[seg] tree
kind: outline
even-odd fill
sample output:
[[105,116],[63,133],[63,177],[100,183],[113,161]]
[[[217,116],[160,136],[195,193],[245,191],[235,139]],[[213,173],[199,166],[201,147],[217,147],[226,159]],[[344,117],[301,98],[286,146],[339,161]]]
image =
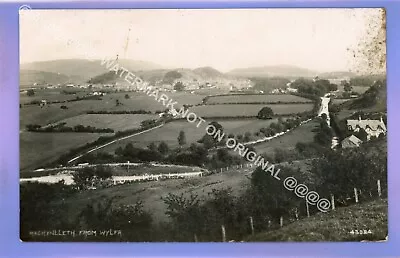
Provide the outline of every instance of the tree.
[[317,176],[319,182],[318,193],[325,195],[334,194],[337,201],[342,203],[346,203],[347,198],[353,191],[354,187],[362,190],[362,195],[366,198],[370,198],[369,192],[376,192],[376,180],[380,179],[383,184],[386,180],[387,174],[387,152],[383,151],[370,151],[376,147],[371,145],[370,149],[363,147],[355,149],[345,149],[328,152],[323,159],[316,159],[311,162],[311,167],[310,172],[316,176]]
[[182,146],[186,144],[186,140],[185,133],[184,131],[180,131],[178,138],[178,142],[180,146]]
[[347,92],[351,92],[352,90],[352,86],[347,82],[343,85],[344,87],[344,91]]
[[203,136],[198,142],[203,144],[203,146],[207,149],[209,149],[213,147],[214,145],[214,138],[211,136],[207,134]]
[[[263,216],[269,215],[271,217],[276,220],[281,216],[289,214],[290,210],[298,204],[298,203],[303,201],[292,192],[287,190],[280,181],[273,178],[270,174],[265,172],[260,166],[251,174],[251,198],[249,198],[249,204],[251,204],[253,210],[252,214],[263,214]],[[280,171],[280,176],[285,178],[285,175],[295,175],[298,180],[301,173],[290,167],[286,167]]]
[[325,120],[321,120],[320,125],[315,136],[314,137],[314,141],[319,144],[323,146],[330,147],[332,142],[333,132],[331,128],[330,128]]
[[125,94],[124,98],[125,96],[125,99],[130,99],[130,96],[127,94]]
[[262,119],[272,119],[273,115],[274,115],[273,110],[269,107],[263,107],[258,113],[257,118]]
[[85,189],[92,185],[93,184],[97,183],[101,180],[104,180],[112,177],[112,173],[108,170],[107,170],[103,167],[99,166],[101,167],[92,168],[90,167],[86,167],[74,173],[73,178],[74,181],[77,187],[78,185],[79,189]]
[[122,103],[118,100],[120,99],[116,99],[116,106],[120,106],[121,104]]
[[149,120],[143,120],[141,123],[141,128],[148,128],[154,126],[156,124],[156,120],[152,119],[147,119]]
[[[214,135],[210,135],[206,133],[198,142],[201,143],[203,143],[204,147],[208,149],[214,146],[217,146],[219,142],[218,137],[214,137]],[[222,125],[215,121],[212,121],[209,125],[209,126],[213,126],[215,129],[215,134],[224,135],[223,129]],[[211,131],[210,129],[210,133],[214,131],[214,129]],[[223,142],[222,140],[221,143]]]
[[158,147],[158,151],[163,155],[164,155],[168,154],[169,150],[169,146],[163,141],[161,142],[160,143]]
[[152,142],[146,147],[151,151],[158,151],[156,144],[153,142]]
[[367,141],[368,134],[367,133],[363,128],[360,128],[358,132],[354,134],[356,135],[355,136],[359,138],[361,140],[365,142],[366,141]]
[[27,89],[27,96],[34,96],[35,95],[35,91],[33,89],[29,89],[28,91]]
[[250,132],[246,132],[244,136],[244,142],[249,142],[251,139],[251,133]]
[[177,82],[174,86],[174,90],[178,91],[182,91],[186,88],[185,87],[182,82]]

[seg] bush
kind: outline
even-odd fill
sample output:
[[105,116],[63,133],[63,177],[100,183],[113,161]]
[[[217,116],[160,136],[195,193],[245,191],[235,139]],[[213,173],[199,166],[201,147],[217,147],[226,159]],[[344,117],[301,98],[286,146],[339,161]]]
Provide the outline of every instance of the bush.
[[27,96],[34,96],[35,95],[35,91],[33,89],[29,89],[28,91],[27,89]]
[[263,107],[258,113],[257,118],[262,119],[272,119],[273,115],[274,115],[273,110],[269,107]]

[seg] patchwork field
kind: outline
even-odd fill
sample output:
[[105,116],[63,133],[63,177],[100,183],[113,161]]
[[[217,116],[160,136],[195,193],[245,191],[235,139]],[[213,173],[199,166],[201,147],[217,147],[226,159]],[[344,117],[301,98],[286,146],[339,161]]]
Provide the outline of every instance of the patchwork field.
[[228,89],[223,89],[214,88],[210,89],[199,89],[193,90],[194,93],[203,96],[203,98],[208,95],[214,95],[227,94],[231,91]]
[[262,143],[254,145],[255,149],[256,149],[257,153],[261,154],[262,153],[266,153],[270,155],[274,154],[274,150],[277,148],[284,149],[295,149],[296,143],[301,142],[306,143],[313,142],[315,133],[311,131],[319,124],[317,120],[313,120],[300,126],[280,137],[275,138],[267,142]]
[[235,103],[264,103],[268,102],[268,103],[291,102],[312,102],[311,100],[304,98],[292,95],[285,94],[279,95],[278,94],[274,95],[262,95],[256,94],[258,95],[247,94],[249,95],[240,95],[218,96],[213,96],[209,98],[208,97],[207,104],[212,104]]
[[157,119],[159,115],[149,114],[84,114],[77,116],[73,117],[62,120],[59,122],[65,122],[66,126],[73,127],[80,124],[86,126],[90,126],[98,128],[109,128],[114,129],[115,132],[120,131],[139,128],[142,121],[150,119]]
[[[203,137],[206,133],[204,123],[198,128],[196,127],[196,123],[190,123],[185,120],[181,120],[168,123],[162,127],[137,136],[135,136],[125,140],[117,142],[99,150],[99,152],[108,152],[113,153],[117,147],[124,147],[126,144],[131,143],[137,147],[146,147],[153,142],[158,144],[162,141],[166,142],[171,147],[178,147],[177,136],[182,129],[185,133],[187,145],[197,141]],[[230,120],[228,119],[218,120],[212,119],[214,120],[206,120],[207,123],[214,121],[216,121],[222,125],[227,136],[231,133],[235,135],[242,134],[249,132],[253,133],[264,127],[268,127],[272,123],[277,121],[277,119],[266,120],[252,119]]]
[[76,94],[65,94],[61,93],[58,89],[57,91],[53,90],[35,90],[35,95],[31,96],[27,96],[27,94],[25,93],[20,93],[20,103],[23,104],[29,103],[33,101],[39,101],[43,100],[52,101],[63,101],[72,100],[76,98],[78,95],[78,97],[82,97],[86,95],[88,93],[81,91],[83,92],[79,92]]
[[[132,93],[111,93],[102,97],[102,100],[85,100],[67,103],[52,104],[42,107],[35,105],[23,106],[20,110],[20,125],[22,130],[28,124],[36,124],[45,125],[51,123],[55,123],[61,120],[72,117],[84,114],[88,111],[130,111],[144,109],[142,110],[154,112],[157,111],[162,111],[166,109],[162,104],[157,102],[153,97],[150,97],[143,93],[138,93],[132,92]],[[170,98],[176,101],[180,104],[196,104],[201,103],[204,96],[184,92],[182,93],[166,93]],[[68,107],[68,109],[61,109],[62,104]],[[122,105],[116,105],[117,99]],[[128,94],[129,99],[124,98],[126,94]],[[41,97],[38,99],[47,99]]]
[[[197,106],[190,109],[193,112],[202,117],[234,117],[238,116],[243,117],[255,117],[262,108],[268,105],[262,104],[239,104],[241,105],[233,104],[225,104],[217,105]],[[307,111],[311,111],[313,107],[313,104],[277,104],[269,105],[269,107],[273,110],[274,114],[281,115],[306,112]]]
[[20,170],[32,169],[43,164],[54,160],[71,149],[85,144],[94,141],[103,134],[91,133],[42,133],[24,132],[20,134]]

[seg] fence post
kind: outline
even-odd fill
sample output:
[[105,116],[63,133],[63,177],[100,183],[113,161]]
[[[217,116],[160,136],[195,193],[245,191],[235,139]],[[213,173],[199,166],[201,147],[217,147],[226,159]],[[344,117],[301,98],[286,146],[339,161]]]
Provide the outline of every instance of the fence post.
[[226,168],[226,171],[228,171],[229,167],[228,169],[228,165]]
[[358,193],[356,188],[354,188],[354,190],[355,202],[358,203]]
[[309,206],[307,199],[306,201],[306,207],[307,217],[310,217]]
[[335,201],[334,196],[335,195],[331,194],[331,198],[332,210],[335,210]]
[[224,225],[221,225],[222,237],[222,242],[226,242],[226,233]]
[[249,218],[251,230],[251,234],[254,235],[254,229],[253,218],[251,215]]
[[280,219],[280,227],[283,227],[283,216],[281,216]]
[[198,239],[196,234],[194,234],[194,241],[197,242],[198,242]]
[[381,187],[380,180],[377,180],[377,187],[378,193],[378,197],[381,197]]

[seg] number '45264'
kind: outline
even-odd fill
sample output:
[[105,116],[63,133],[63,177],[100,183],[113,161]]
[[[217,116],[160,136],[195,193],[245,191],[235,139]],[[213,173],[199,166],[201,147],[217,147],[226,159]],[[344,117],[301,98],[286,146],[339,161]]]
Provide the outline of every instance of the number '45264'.
[[360,230],[358,229],[356,230],[352,230],[349,232],[350,234],[361,235],[368,234],[372,234],[372,231],[370,229],[366,230],[368,229],[364,229]]

